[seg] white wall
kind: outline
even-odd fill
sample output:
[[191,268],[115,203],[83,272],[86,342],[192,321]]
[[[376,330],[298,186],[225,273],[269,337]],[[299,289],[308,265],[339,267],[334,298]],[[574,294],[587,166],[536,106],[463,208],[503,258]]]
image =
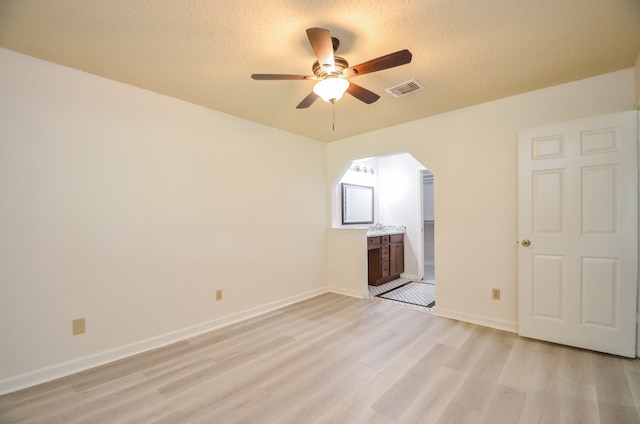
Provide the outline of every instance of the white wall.
[[[216,112],[164,96],[0,49],[0,352],[0,392],[122,355],[220,324],[226,318],[231,319],[326,290],[327,240],[326,144]],[[71,320],[86,316],[87,334],[71,336]],[[215,289],[223,289],[223,301],[215,302]]]
[[418,267],[422,267],[422,239],[420,205],[420,192],[422,188],[422,183],[420,171],[425,167],[409,154],[401,154],[379,158],[379,176],[380,222],[386,225],[406,226],[404,241],[405,270],[403,274],[408,278],[417,279],[421,274]]
[[[447,113],[331,143],[328,147],[328,181],[333,181],[347,163],[354,158],[380,156],[407,151],[434,173],[438,183],[434,201],[437,224],[435,239],[438,293],[436,310],[438,314],[514,331],[517,327],[517,138],[519,129],[555,122],[633,109],[635,104],[634,76],[633,69],[621,71],[507,98]],[[502,301],[490,300],[493,286],[502,290]]]
[[328,245],[329,256],[328,265],[328,275],[329,289],[333,292],[342,294],[358,298],[368,298],[367,282],[368,264],[366,229],[352,229],[346,228],[332,228],[329,230]]

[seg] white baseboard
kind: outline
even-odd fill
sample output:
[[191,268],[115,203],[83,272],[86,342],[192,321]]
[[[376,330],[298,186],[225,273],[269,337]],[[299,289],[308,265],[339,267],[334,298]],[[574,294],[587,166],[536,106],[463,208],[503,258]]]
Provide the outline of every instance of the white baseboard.
[[361,291],[354,290],[341,288],[341,287],[334,286],[330,286],[328,290],[330,292],[343,295],[360,299],[366,299],[368,298],[368,294],[366,294]]
[[402,278],[404,278],[412,280],[419,280],[419,279],[418,275],[412,274],[403,273],[399,276]]
[[453,319],[479,325],[482,326],[506,331],[514,333],[518,333],[518,326],[517,322],[499,320],[491,318],[469,314],[439,307],[438,307],[437,303],[432,313],[436,316]]
[[161,347],[205,333],[223,327],[260,315],[282,307],[314,297],[327,292],[327,288],[313,290],[253,308],[186,328],[154,337],[134,343],[105,351],[85,357],[46,367],[15,376],[0,380],[0,395],[5,394],[40,384],[73,374],[147,351]]

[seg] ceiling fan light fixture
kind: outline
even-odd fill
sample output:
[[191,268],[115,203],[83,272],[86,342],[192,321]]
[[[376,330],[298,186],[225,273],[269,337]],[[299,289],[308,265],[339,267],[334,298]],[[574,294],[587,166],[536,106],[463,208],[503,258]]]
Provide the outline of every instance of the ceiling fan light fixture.
[[251,78],[255,80],[313,80],[318,81],[312,90],[295,108],[304,109],[309,107],[320,97],[326,102],[333,104],[343,96],[346,91],[352,96],[366,104],[374,103],[381,97],[377,94],[346,80],[354,77],[411,63],[412,53],[406,49],[389,54],[352,66],[343,58],[334,54],[339,46],[339,40],[330,36],[329,30],[316,27],[306,29],[308,39],[317,60],[312,65],[313,76],[307,75],[275,74],[252,74]]
[[335,77],[326,78],[316,83],[313,89],[313,92],[322,98],[326,102],[333,103],[341,98],[350,85],[349,81],[343,78]]

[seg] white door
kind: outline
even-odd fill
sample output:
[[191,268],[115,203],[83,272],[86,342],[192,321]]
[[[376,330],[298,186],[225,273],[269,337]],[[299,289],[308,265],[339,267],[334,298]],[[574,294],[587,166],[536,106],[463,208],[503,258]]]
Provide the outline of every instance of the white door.
[[629,357],[635,357],[636,324],[638,227],[637,146],[637,113],[632,111],[520,131],[519,147],[519,335]]

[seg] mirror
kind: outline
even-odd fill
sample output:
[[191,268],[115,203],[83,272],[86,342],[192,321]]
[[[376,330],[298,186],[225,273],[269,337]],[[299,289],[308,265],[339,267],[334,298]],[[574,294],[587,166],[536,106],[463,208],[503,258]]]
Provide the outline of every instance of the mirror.
[[342,224],[372,224],[374,221],[374,187],[356,185],[352,184],[342,183]]

